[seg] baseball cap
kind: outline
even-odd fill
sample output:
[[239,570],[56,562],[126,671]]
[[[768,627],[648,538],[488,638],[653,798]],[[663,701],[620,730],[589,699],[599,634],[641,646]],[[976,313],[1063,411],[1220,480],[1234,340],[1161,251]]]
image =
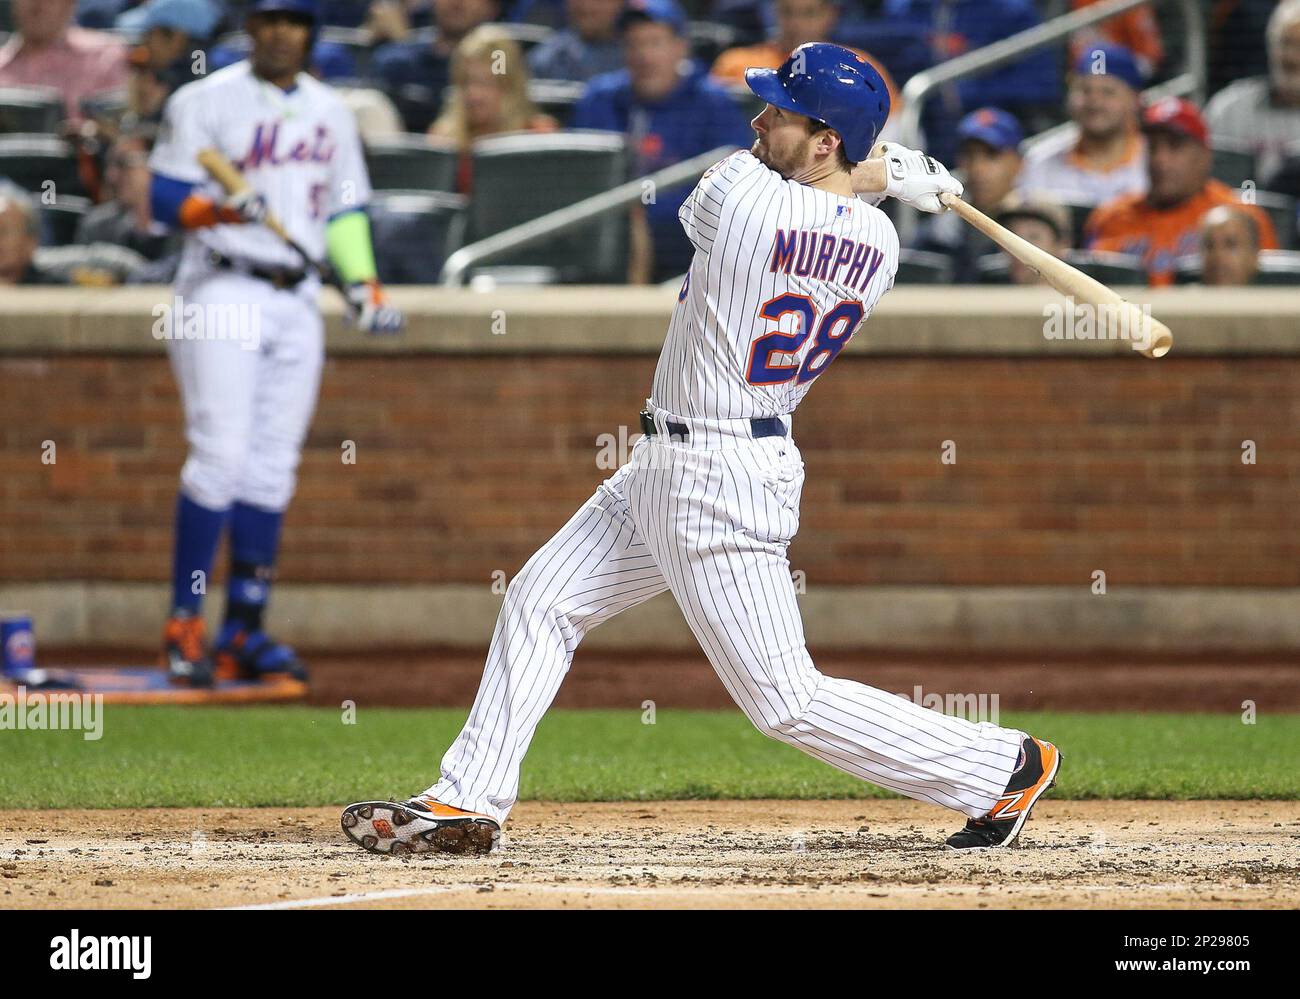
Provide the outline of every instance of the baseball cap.
[[624,29],[631,23],[638,20],[645,20],[668,24],[678,35],[684,35],[687,27],[687,20],[684,10],[673,0],[630,0],[619,17],[618,23],[620,30]]
[[221,18],[221,10],[210,0],[150,0],[144,4],[121,14],[115,23],[117,29],[132,35],[141,34],[153,28],[166,28],[183,32],[192,38],[208,39],[215,30]]
[[1209,147],[1209,136],[1206,124],[1200,112],[1195,105],[1183,98],[1170,96],[1159,99],[1144,110],[1142,121],[1142,129],[1147,132],[1159,130],[1171,131],[1190,137],[1202,145]]
[[1112,76],[1124,81],[1132,90],[1140,90],[1144,82],[1142,73],[1132,52],[1124,46],[1113,44],[1100,44],[1090,46],[1081,53],[1073,68],[1075,75],[1097,75]]
[[972,112],[964,117],[958,125],[957,134],[959,143],[970,140],[980,141],[998,150],[1014,149],[1018,147],[1023,138],[1023,131],[1017,119],[1007,111],[992,107],[984,107]]

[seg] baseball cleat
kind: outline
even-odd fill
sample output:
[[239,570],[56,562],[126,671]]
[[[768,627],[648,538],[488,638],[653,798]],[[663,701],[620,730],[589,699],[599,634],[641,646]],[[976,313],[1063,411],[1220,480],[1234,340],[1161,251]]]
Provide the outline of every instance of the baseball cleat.
[[427,853],[488,854],[499,840],[500,825],[491,817],[446,805],[426,797],[417,796],[403,801],[370,801],[349,805],[341,815],[341,824],[344,832],[353,842],[372,853],[394,855]]
[[188,611],[177,609],[166,622],[163,635],[163,663],[173,684],[199,688],[211,687],[214,682],[214,665],[205,648],[205,628],[203,618]]
[[216,674],[223,679],[261,679],[269,675],[284,674],[296,680],[307,682],[307,669],[290,646],[275,641],[262,631],[248,631],[237,622],[232,621],[225,624],[218,636],[215,648]]
[[1005,791],[988,814],[978,819],[969,819],[963,829],[947,838],[946,845],[949,850],[958,851],[983,850],[1013,846],[1035,803],[1049,789],[1053,787],[1063,757],[1053,744],[1026,736],[1021,749],[1021,757]]

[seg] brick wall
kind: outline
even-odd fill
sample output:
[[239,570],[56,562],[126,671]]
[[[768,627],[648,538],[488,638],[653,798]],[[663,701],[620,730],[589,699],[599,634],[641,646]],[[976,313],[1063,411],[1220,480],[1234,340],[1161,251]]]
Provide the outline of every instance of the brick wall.
[[[1043,359],[854,357],[850,352],[818,383],[797,416],[796,434],[807,463],[802,532],[792,551],[792,563],[818,583],[1077,584],[1104,568],[1111,583],[1300,586],[1300,358]],[[288,524],[281,577],[296,581],[480,582],[496,568],[512,574],[606,474],[596,466],[596,436],[634,425],[654,364],[653,356],[425,355],[331,357]],[[163,580],[167,574],[172,508],[184,441],[180,412],[166,359],[156,355],[0,359],[0,524],[0,580]],[[1241,444],[1256,441],[1258,465],[1242,465]],[[57,443],[57,463],[41,465],[42,441]],[[356,441],[356,465],[339,460],[344,440]],[[956,443],[956,464],[939,462],[944,440]]]

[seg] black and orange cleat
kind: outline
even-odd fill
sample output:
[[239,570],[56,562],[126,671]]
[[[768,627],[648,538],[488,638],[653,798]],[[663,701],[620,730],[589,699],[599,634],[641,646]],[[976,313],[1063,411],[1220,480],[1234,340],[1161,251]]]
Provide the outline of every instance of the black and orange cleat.
[[456,808],[423,796],[417,796],[403,801],[369,801],[349,805],[342,814],[341,823],[344,832],[353,842],[372,853],[397,855],[427,853],[478,855],[489,853],[499,841],[500,824],[489,816]]
[[1013,847],[1037,800],[1053,786],[1062,760],[1061,754],[1053,744],[1026,736],[1021,751],[1022,758],[1005,791],[988,814],[980,818],[967,820],[966,827],[946,839],[946,848],[956,851],[980,850]]
[[176,609],[164,626],[162,659],[172,684],[197,688],[210,688],[214,682],[214,672],[213,663],[207,652],[205,626],[201,616],[182,609]]

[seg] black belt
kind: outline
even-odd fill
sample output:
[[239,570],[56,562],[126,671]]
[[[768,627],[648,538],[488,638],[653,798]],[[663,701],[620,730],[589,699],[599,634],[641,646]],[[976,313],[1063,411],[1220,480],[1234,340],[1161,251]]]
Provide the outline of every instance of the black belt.
[[307,278],[309,272],[305,269],[297,269],[263,266],[249,262],[232,259],[214,250],[209,250],[208,259],[214,267],[247,275],[267,282],[277,289],[282,290],[295,288]]
[[[753,438],[780,437],[786,436],[785,426],[780,418],[752,418],[749,421]],[[684,442],[689,439],[689,431],[686,425],[676,421],[666,420],[666,425],[670,438],[679,442]],[[659,433],[653,417],[649,412],[643,410],[640,414],[641,430],[647,436],[654,436]]]

